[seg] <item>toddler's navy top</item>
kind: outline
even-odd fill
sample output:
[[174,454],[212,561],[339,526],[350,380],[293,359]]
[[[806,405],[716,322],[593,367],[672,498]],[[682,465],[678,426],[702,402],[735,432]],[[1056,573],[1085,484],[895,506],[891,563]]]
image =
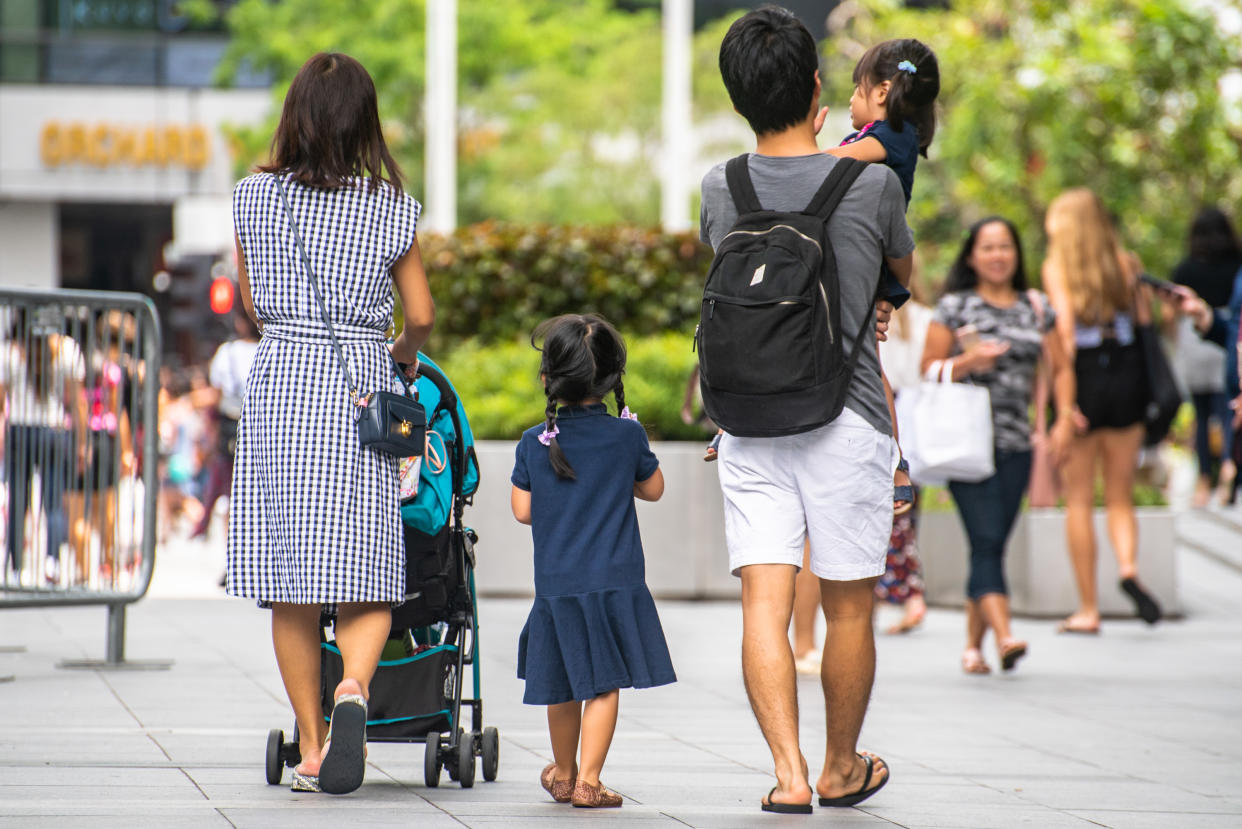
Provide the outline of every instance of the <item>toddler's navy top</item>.
[[651,687],[676,681],[656,608],[644,580],[645,569],[633,494],[634,483],[650,478],[659,466],[640,423],[609,415],[604,405],[562,407],[558,412],[558,443],[574,469],[576,480],[560,479],[551,467],[547,448],[538,441],[543,423],[526,431],[518,443],[511,482],[530,493],[534,549],[535,601],[519,641],[518,676],[526,680],[525,703],[546,704],[588,699],[619,687]]
[[901,183],[907,204],[911,200],[915,169],[917,164],[919,149],[919,141],[916,128],[912,123],[905,122],[901,131],[895,130],[887,120],[876,120],[846,137],[842,142],[842,146],[853,143],[867,137],[874,138],[880,142],[886,151],[886,158],[883,163],[893,169]]

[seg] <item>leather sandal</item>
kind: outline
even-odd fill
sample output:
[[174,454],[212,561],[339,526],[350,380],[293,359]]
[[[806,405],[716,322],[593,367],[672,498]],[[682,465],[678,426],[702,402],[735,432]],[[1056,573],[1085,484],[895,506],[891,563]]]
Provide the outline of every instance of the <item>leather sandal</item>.
[[962,655],[962,668],[965,673],[980,675],[986,675],[991,673],[991,669],[984,659],[981,651],[977,648],[966,648]]

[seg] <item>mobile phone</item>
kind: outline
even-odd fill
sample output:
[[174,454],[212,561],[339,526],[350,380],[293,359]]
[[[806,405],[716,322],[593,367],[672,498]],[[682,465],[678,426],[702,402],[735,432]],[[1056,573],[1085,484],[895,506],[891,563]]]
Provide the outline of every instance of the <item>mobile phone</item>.
[[715,461],[718,457],[718,449],[721,441],[722,433],[717,433],[712,439],[706,448],[704,459],[705,462]]
[[976,346],[980,341],[980,336],[977,327],[972,324],[967,324],[956,329],[955,334],[960,347],[964,351],[968,350]]
[[1186,289],[1182,286],[1176,284],[1153,276],[1145,272],[1139,274],[1138,279],[1153,288],[1157,292],[1166,296],[1180,298],[1186,295]]

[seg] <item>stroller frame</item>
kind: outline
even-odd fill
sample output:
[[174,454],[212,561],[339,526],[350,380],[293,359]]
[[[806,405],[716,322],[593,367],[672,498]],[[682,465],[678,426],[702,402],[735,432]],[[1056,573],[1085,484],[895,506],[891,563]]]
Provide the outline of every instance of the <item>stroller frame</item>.
[[[420,736],[371,736],[369,722],[366,742],[391,742],[424,743],[424,783],[429,787],[438,787],[442,768],[465,789],[474,786],[476,757],[481,758],[484,781],[496,780],[499,758],[499,736],[496,727],[484,727],[478,647],[477,593],[474,580],[476,532],[464,526],[463,517],[468,498],[462,490],[468,462],[462,424],[457,412],[458,396],[442,373],[425,363],[419,363],[416,376],[428,378],[440,392],[440,401],[427,418],[429,425],[441,410],[448,411],[457,435],[450,445],[452,499],[448,530],[449,551],[455,560],[457,577],[444,617],[434,622],[448,624],[439,646],[451,646],[456,652],[449,678],[453,689],[448,733],[432,731]],[[282,729],[272,729],[268,734],[265,769],[268,784],[279,785],[286,766],[293,768],[301,761],[298,727],[295,722],[291,741],[286,741]],[[462,696],[466,666],[471,667],[473,697]],[[390,640],[406,635],[414,626],[398,625],[395,617]],[[470,708],[471,728],[468,732],[461,726],[462,707]],[[325,614],[320,621],[321,643],[328,644],[324,629],[334,621]],[[321,673],[326,710],[330,710],[332,689],[323,682]],[[417,587],[406,582],[407,597],[412,596]],[[402,609],[396,608],[393,615],[398,618]]]

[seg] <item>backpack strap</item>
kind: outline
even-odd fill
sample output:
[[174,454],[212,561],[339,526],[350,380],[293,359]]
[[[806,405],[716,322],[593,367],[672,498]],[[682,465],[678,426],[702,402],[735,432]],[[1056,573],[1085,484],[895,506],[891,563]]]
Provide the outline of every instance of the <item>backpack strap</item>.
[[838,159],[811,201],[803,212],[809,215],[816,215],[826,221],[833,213],[854,182],[868,164],[848,157],[843,157]]
[[759,201],[750,176],[748,168],[749,153],[745,153],[729,160],[726,165],[726,182],[739,216],[750,213],[758,212],[763,209]]

